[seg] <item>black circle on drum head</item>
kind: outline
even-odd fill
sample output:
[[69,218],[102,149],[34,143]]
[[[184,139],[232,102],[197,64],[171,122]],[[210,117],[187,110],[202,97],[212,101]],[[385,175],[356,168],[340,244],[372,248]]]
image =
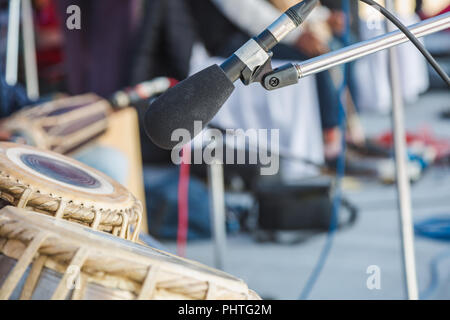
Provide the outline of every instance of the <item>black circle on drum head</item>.
[[83,188],[94,189],[101,187],[101,182],[85,171],[65,162],[55,159],[35,154],[22,154],[20,157],[21,161],[28,167],[41,174],[49,178],[74,186]]

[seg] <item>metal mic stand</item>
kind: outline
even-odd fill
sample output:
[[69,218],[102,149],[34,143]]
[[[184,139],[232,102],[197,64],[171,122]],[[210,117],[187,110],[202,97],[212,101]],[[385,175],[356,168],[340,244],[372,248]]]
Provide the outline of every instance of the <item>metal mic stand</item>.
[[[401,31],[397,30],[378,37],[355,44],[339,50],[310,59],[297,64],[287,64],[275,70],[271,70],[270,64],[259,67],[268,71],[258,77],[259,81],[266,90],[273,90],[298,83],[299,79],[327,70],[333,67],[347,63],[371,54],[408,42],[408,39]],[[436,17],[425,20],[410,27],[409,30],[418,38],[450,28],[450,13],[446,13]]]
[[[214,245],[214,265],[216,269],[224,270],[225,266],[226,244],[227,240],[226,229],[225,194],[224,171],[224,166],[221,159],[214,159],[212,163],[207,164],[208,185],[211,228]],[[212,138],[207,135],[208,130],[205,133],[205,137],[209,142]]]
[[[408,171],[406,136],[404,121],[404,107],[403,94],[401,86],[400,71],[398,67],[398,57],[396,47],[389,48],[391,94],[392,92],[392,123],[394,135],[396,170],[396,180],[398,192],[398,197],[400,229],[403,258],[405,286],[408,300],[418,300],[419,297],[415,257],[414,242],[414,231],[412,215],[412,209],[410,183]],[[386,2],[386,8],[392,11],[394,6],[392,0]],[[387,21],[389,31],[395,30],[394,25]]]
[[[390,55],[390,74],[392,90],[393,108],[392,118],[395,144],[395,150],[398,197],[400,216],[400,226],[402,246],[404,274],[408,299],[413,300],[419,299],[414,251],[414,239],[410,185],[407,169],[407,150],[405,138],[404,113],[403,99],[399,81],[399,72],[397,66],[397,58],[395,50],[391,48]],[[388,48],[407,42],[409,40],[401,31],[397,30],[381,36],[314,58],[310,59],[298,64],[287,64],[273,71],[269,60],[255,72],[256,76],[250,82],[260,82],[265,89],[273,90],[297,83],[299,79],[357,59]],[[446,13],[411,26],[410,31],[417,37],[421,37],[450,28],[450,13]],[[389,30],[393,30],[392,25]]]
[[214,266],[218,269],[224,270],[225,266],[226,238],[226,227],[225,204],[224,175],[223,164],[218,160],[213,163],[208,165],[208,181],[211,217],[211,221],[214,240]]

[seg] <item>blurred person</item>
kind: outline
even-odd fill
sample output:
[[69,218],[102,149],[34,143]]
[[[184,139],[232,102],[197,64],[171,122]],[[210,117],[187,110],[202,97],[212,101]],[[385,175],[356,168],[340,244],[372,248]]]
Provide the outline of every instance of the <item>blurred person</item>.
[[[193,45],[197,41],[201,41],[211,56],[228,57],[254,35],[258,34],[279,17],[282,11],[281,6],[287,7],[299,2],[284,0],[284,5],[275,0],[244,0],[150,0],[145,3],[144,17],[137,42],[131,75],[131,83],[137,83],[158,76],[169,76],[182,80],[189,75],[189,66]],[[341,150],[341,133],[338,127],[339,123],[339,102],[338,91],[329,72],[325,71],[316,75],[316,79],[325,146],[325,157],[332,163],[337,157]],[[303,60],[326,53],[330,50],[327,43],[319,37],[314,27],[309,28],[304,26],[290,33],[273,51],[276,58],[282,60]],[[317,7],[308,20],[314,23],[327,23],[331,11],[324,7]],[[339,19],[330,19],[330,23],[334,23],[339,29]],[[148,148],[152,154],[157,150]]]
[[[173,78],[181,81],[189,75],[191,54],[193,45],[197,38],[193,18],[185,0],[145,0],[142,5],[142,18],[139,23],[132,49],[133,54],[130,61],[127,77],[129,84],[134,85],[160,76]],[[166,165],[171,163],[171,153],[156,146],[146,135],[143,120],[148,101],[138,108],[142,148],[142,159],[144,164],[151,164]]]
[[442,14],[443,14],[450,11],[450,1],[448,0],[416,0],[416,10],[417,14],[422,18],[420,19],[425,19]]
[[[330,30],[330,37],[326,40],[331,51],[340,49],[358,41],[357,36],[350,27],[348,35],[346,32],[346,14],[343,10],[343,0],[321,0],[322,5],[326,7],[331,11],[326,22]],[[353,103],[354,103],[358,100],[357,95],[357,87],[355,69],[355,62],[350,62],[341,67],[342,71],[346,67],[347,75],[347,84]],[[357,5],[349,10],[357,11]],[[353,25],[352,17],[350,17],[350,25]],[[356,109],[357,105],[355,105]]]
[[[0,119],[2,122],[4,117],[5,118],[27,105],[31,104],[33,102],[28,99],[25,88],[18,84],[12,86],[7,83],[4,76],[0,70]],[[0,135],[0,140],[7,140],[3,137],[9,137],[9,133],[2,132]]]
[[8,25],[8,1],[6,0],[0,0],[0,71],[5,72],[6,54],[7,39]]
[[[220,11],[238,30],[229,41],[227,46],[214,55],[228,56],[247,41],[253,35],[258,34],[278,18],[283,11],[301,1],[295,0],[249,0],[245,1],[235,0],[210,0]],[[305,60],[326,53],[330,50],[327,43],[321,38],[319,32],[322,28],[308,27],[308,25],[319,25],[327,20],[330,16],[330,11],[324,7],[317,7],[308,19],[307,23],[290,34],[279,45],[273,49],[274,55],[277,59],[286,60]],[[316,74],[316,80],[324,140],[324,146],[325,158],[328,163],[334,165],[336,160],[342,149],[341,143],[342,135],[339,126],[339,100],[338,91],[328,71]],[[198,29],[209,34],[202,36],[206,40],[214,36],[204,25]],[[194,6],[197,13],[200,9],[199,1],[191,0],[198,5]]]
[[[57,15],[55,3],[61,4],[62,2],[55,2],[52,0],[37,0],[33,2],[34,7],[37,49],[37,58],[40,69],[39,72],[43,72],[62,61],[61,45],[62,43],[60,18]],[[122,152],[112,147],[104,147],[93,143],[71,154],[72,157],[108,175],[119,182],[125,185],[128,165],[128,161]],[[13,141],[19,143],[25,143],[24,139],[15,136],[1,125],[5,121],[12,121],[8,117],[25,107],[49,101],[49,97],[43,97],[38,101],[31,101],[27,96],[26,90],[19,84],[13,86],[6,84],[3,73],[0,69],[0,141]],[[89,71],[84,69],[85,65],[82,64],[78,65],[70,65],[75,70],[79,69],[81,73]],[[80,93],[91,91],[90,87],[80,88]]]
[[[130,68],[129,61],[129,52],[134,30],[136,15],[136,8],[139,4],[139,0],[57,0],[59,9],[65,41],[65,64],[67,75],[67,83],[68,91],[72,94],[78,94],[88,92],[93,92],[105,97],[109,96],[115,91],[127,85],[126,78],[127,69]],[[66,19],[70,16],[66,11],[71,4],[80,7],[81,17],[81,29],[69,30],[66,26]]]
[[61,28],[61,18],[58,14],[57,7],[54,0],[33,0],[36,41],[36,51],[38,67],[38,71],[40,80],[41,93],[45,93],[49,91],[62,90],[62,81],[64,76],[63,59],[63,36]]
[[134,53],[133,58],[133,66],[130,70],[129,76],[131,84],[136,84],[160,76],[171,77],[181,81],[189,75],[189,65],[193,43],[196,41],[196,35],[193,18],[190,13],[188,5],[185,0],[147,0],[142,5],[143,16],[133,49]]
[[[389,114],[392,110],[392,89],[390,84],[389,50],[383,50],[355,61],[356,67],[358,91],[357,102],[359,109],[364,112],[383,114]],[[405,43],[395,48],[397,56],[400,81],[402,96],[406,104],[410,104],[416,102],[422,94],[428,90],[430,85],[430,79],[426,60],[412,43]],[[359,36],[361,40],[368,40],[384,34],[388,32],[386,19],[375,9],[370,6],[364,5],[359,5]],[[411,25],[419,22],[420,20],[415,11],[416,4],[414,0],[395,1],[395,11],[397,16],[404,25]]]

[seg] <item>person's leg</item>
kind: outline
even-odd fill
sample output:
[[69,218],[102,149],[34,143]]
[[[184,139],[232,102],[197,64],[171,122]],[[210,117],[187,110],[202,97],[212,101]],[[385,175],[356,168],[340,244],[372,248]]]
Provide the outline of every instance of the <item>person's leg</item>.
[[[347,85],[349,90],[356,109],[359,110],[358,106],[356,105],[356,101],[359,101],[357,96],[358,90],[356,72],[355,65],[356,67],[356,62],[351,62],[346,64],[341,68],[347,72]],[[345,43],[344,39],[340,36],[335,36],[330,44],[331,50],[338,50],[344,47]],[[352,33],[350,36],[350,44],[358,42],[356,38]]]
[[324,140],[324,145],[325,159],[330,163],[334,163],[335,160],[339,155],[342,149],[342,133],[340,128],[339,109],[339,93],[333,81],[329,72],[325,71],[317,74],[316,79],[319,97],[320,113],[322,121],[322,125]]

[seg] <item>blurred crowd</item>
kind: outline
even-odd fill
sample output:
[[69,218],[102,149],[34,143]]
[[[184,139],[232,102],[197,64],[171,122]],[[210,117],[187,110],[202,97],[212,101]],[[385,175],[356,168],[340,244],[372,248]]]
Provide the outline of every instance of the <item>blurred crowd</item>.
[[[44,92],[64,91],[72,95],[91,92],[107,97],[119,89],[161,76],[184,80],[190,73],[193,48],[196,43],[201,43],[212,57],[227,57],[254,35],[269,25],[285,10],[300,1],[296,0],[138,0],[57,0],[34,0],[37,54],[41,86]],[[344,46],[373,34],[382,33],[363,30],[365,21],[379,13],[362,10],[358,1],[350,1],[350,30],[346,31],[347,19],[342,7],[342,1],[322,0],[321,7],[316,9],[305,25],[289,35],[273,52],[276,59],[292,61],[304,60]],[[325,157],[332,161],[339,152],[340,133],[338,127],[338,91],[339,85],[329,71],[316,75],[316,82],[322,127],[324,131]],[[446,1],[397,0],[397,10],[406,22],[415,22],[414,17],[426,18],[449,10],[450,4]],[[358,72],[351,63],[347,85],[356,109],[367,103],[360,97],[358,83],[365,80],[358,76]],[[64,26],[70,14],[66,10],[71,5],[77,5],[81,10],[81,30],[72,30]],[[2,33],[6,36],[5,25],[7,18],[7,1],[2,0],[0,21]],[[3,64],[6,37],[2,37],[0,49]],[[426,90],[427,84],[418,89],[419,93]]]
[[[166,76],[181,80],[189,75],[194,44],[201,43],[212,57],[228,57],[252,36],[257,34],[278,17],[280,13],[299,1],[293,0],[133,0],[126,1],[122,0],[34,0],[35,18],[39,74],[44,92],[64,91],[74,95],[91,91],[106,97],[121,88],[160,76]],[[347,45],[365,37],[360,27],[365,17],[357,1],[351,1],[351,14],[350,29],[346,31],[347,19],[342,7],[342,1],[322,0],[321,7],[316,9],[306,24],[288,36],[273,52],[276,59],[292,61],[304,60]],[[325,146],[325,158],[333,162],[340,150],[340,133],[338,127],[338,84],[329,71],[317,74],[316,82]],[[407,21],[414,15],[423,18],[450,10],[444,1],[412,1],[397,1],[399,10]],[[77,5],[81,10],[81,30],[71,30],[64,26],[69,15],[65,10],[71,5]],[[357,75],[354,66],[349,64],[348,89],[358,111],[358,81],[362,80]],[[3,12],[0,21],[5,22],[7,16]],[[7,1],[2,0],[2,8],[6,7]]]
[[[300,0],[38,0],[33,1],[38,70],[41,91],[44,95],[62,92],[74,95],[90,92],[108,98],[116,91],[160,76],[183,80],[209,59],[224,60],[254,35],[258,34],[278,18],[280,14]],[[348,143],[357,144],[364,140],[362,131],[351,118],[364,111],[389,112],[391,102],[388,74],[388,59],[385,52],[333,70],[321,72],[310,79],[311,83],[300,83],[298,88],[307,91],[309,106],[317,105],[319,117],[301,121],[318,122],[324,162],[334,167],[342,148],[342,129],[340,125],[339,107],[341,95],[346,95],[349,124]],[[384,21],[377,11],[357,1],[321,0],[321,4],[303,26],[290,34],[273,51],[276,61],[299,61],[306,60],[386,32]],[[403,45],[399,51],[404,87],[404,97],[409,103],[429,89],[432,77],[424,60],[412,45]],[[405,24],[412,24],[450,10],[450,0],[401,0],[395,1],[397,13]],[[24,91],[18,88],[13,93],[1,89],[0,110],[2,117],[6,117],[29,102]],[[8,15],[8,0],[0,0],[0,72],[1,86],[5,88],[4,69]],[[170,154],[159,149],[144,137],[142,151],[145,164],[170,164]],[[80,29],[69,28],[67,24],[74,12],[67,9],[75,4],[80,10]],[[24,83],[23,66],[20,65],[19,82]],[[285,100],[296,100],[285,91]],[[199,45],[206,55],[197,56]],[[347,74],[344,89],[342,85],[343,74]],[[314,141],[314,133],[308,132],[310,141]],[[307,151],[299,156],[311,159]],[[268,93],[258,93],[270,100]],[[251,105],[254,96],[245,100]],[[291,148],[300,148],[291,141]],[[438,46],[446,46],[442,40]],[[298,119],[287,119],[294,123]]]

